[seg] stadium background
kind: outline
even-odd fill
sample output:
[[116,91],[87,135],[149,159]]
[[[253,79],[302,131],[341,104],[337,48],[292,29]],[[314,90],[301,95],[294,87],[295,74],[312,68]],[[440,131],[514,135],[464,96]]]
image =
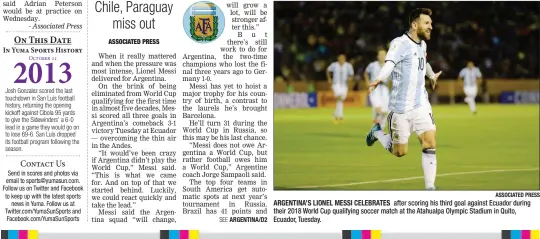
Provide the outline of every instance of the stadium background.
[[[406,157],[398,159],[384,151],[378,144],[370,148],[365,146],[364,138],[371,125],[372,116],[362,75],[367,64],[375,60],[378,49],[387,47],[392,39],[403,34],[408,28],[408,13],[419,6],[433,9],[433,25],[432,38],[428,43],[428,60],[435,71],[444,71],[435,92],[428,86],[438,132],[439,183],[442,189],[464,190],[539,189],[540,182],[539,171],[539,55],[540,2],[340,2],[322,1],[317,2],[275,2],[274,81],[275,132],[274,183],[276,189],[309,189],[313,190],[344,189],[423,189],[423,183],[419,145],[413,134],[409,140],[409,153]],[[324,73],[327,67],[340,53],[344,53],[356,71],[345,106],[345,124],[332,124],[332,114],[335,103]],[[478,115],[473,116],[463,101],[463,91],[455,79],[467,61],[473,61],[484,76],[477,99]]]

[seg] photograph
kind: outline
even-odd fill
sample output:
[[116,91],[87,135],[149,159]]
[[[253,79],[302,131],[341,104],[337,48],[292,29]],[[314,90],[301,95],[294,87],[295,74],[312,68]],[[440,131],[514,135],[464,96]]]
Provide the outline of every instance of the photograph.
[[430,2],[289,1],[274,3],[274,190],[540,190],[539,152],[540,50],[539,46],[540,2]]

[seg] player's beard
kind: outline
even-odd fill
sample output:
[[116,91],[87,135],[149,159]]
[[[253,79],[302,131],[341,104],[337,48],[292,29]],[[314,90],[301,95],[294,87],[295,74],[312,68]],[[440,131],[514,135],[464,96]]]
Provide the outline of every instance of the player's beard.
[[425,41],[430,40],[430,36],[427,32],[427,29],[419,29],[418,36],[420,39]]

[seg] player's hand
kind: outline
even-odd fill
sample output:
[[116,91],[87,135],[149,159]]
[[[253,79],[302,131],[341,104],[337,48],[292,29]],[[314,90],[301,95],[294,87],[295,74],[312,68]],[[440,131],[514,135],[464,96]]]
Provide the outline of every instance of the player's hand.
[[376,80],[374,81],[371,83],[370,82],[368,89],[370,94],[382,81],[380,80]]
[[439,72],[435,74],[432,80],[432,88],[435,89],[437,85],[437,82],[439,77],[442,73],[442,71],[439,71]]

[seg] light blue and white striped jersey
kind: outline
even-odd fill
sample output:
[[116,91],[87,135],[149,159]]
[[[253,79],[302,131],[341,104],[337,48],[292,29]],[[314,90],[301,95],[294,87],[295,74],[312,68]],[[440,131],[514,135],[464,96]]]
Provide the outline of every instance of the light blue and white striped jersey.
[[463,79],[464,83],[464,86],[469,87],[476,87],[477,85],[476,83],[477,79],[482,77],[482,75],[479,69],[480,68],[475,67],[471,68],[465,67],[460,71],[459,76]]
[[350,63],[346,62],[342,65],[337,62],[334,62],[328,66],[327,71],[331,72],[333,73],[332,78],[332,83],[335,85],[343,85],[347,86],[348,82],[347,84],[348,79],[354,75],[354,71],[352,66]]
[[390,100],[389,109],[394,112],[399,113],[404,113],[425,105],[426,93],[425,86],[427,46],[424,40],[417,44],[407,33],[402,36],[396,38],[390,43],[390,47],[385,60],[395,64],[391,77],[392,81],[392,90]]
[[382,68],[382,67],[378,61],[374,61],[369,64],[368,65],[366,68],[366,72],[368,73],[369,77],[369,82],[370,82],[374,81],[380,72],[380,71]]

